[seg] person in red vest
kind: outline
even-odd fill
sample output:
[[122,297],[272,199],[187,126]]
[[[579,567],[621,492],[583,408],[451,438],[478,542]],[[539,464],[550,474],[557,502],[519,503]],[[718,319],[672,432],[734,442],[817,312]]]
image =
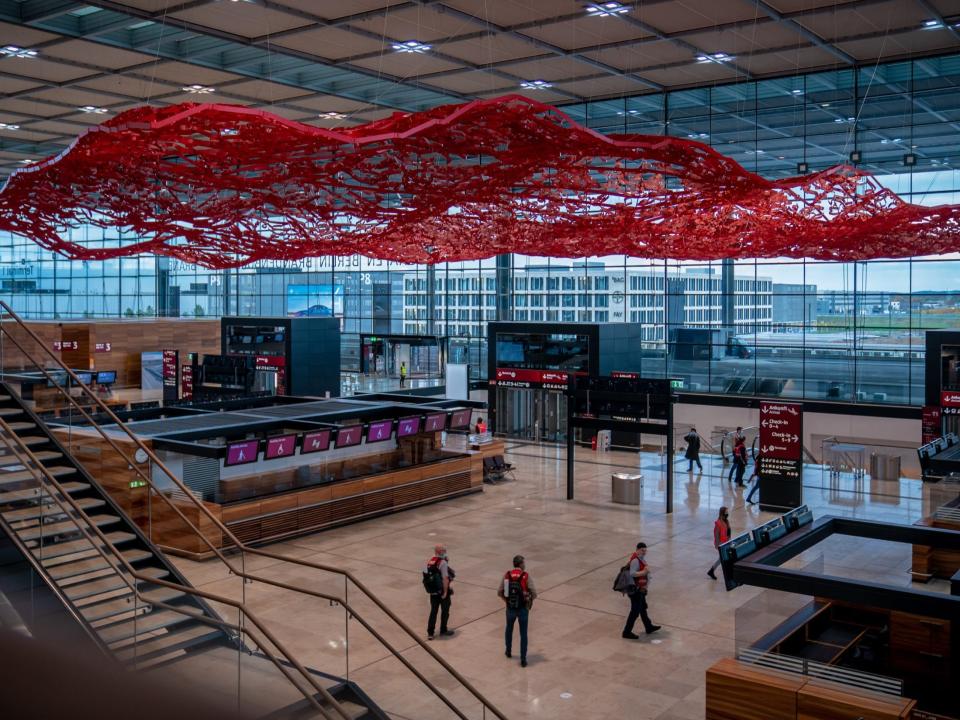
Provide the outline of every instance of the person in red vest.
[[513,558],[513,568],[506,573],[498,589],[498,596],[504,601],[506,608],[505,645],[505,657],[512,658],[512,644],[514,624],[519,620],[521,667],[527,667],[528,627],[529,611],[537,594],[532,580],[525,569],[525,560],[523,556],[518,555]]
[[487,430],[487,426],[483,419],[483,417],[479,417],[476,423],[475,428],[475,434],[484,434]]
[[647,597],[650,575],[650,570],[645,560],[647,545],[643,542],[638,542],[634,553],[630,556],[629,565],[629,572],[634,579],[635,589],[629,595],[631,602],[631,607],[622,634],[622,638],[634,640],[640,638],[633,630],[636,620],[640,618],[648,635],[660,630],[661,626],[653,624],[648,615]]
[[[731,533],[728,515],[728,508],[722,505],[719,510],[718,517],[714,524],[713,533],[713,537],[714,547],[717,548],[728,541]],[[712,579],[716,580],[715,570],[720,566],[721,560],[718,558],[707,573]]]

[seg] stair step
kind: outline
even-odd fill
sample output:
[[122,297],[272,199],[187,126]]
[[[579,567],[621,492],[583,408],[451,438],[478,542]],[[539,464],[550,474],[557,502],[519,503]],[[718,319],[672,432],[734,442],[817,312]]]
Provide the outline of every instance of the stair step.
[[191,616],[170,610],[155,610],[145,615],[130,619],[100,628],[96,632],[104,642],[112,649],[142,641],[144,634],[162,630],[192,620]]
[[[81,528],[87,524],[83,521],[79,521],[79,526],[71,520],[66,520],[61,522],[33,525],[26,528],[13,528],[18,536],[25,541],[49,539],[62,534],[81,532]],[[102,514],[90,516],[89,521],[98,527],[104,526],[120,522],[120,518],[114,515]]]
[[136,664],[138,668],[143,668],[143,663],[152,658],[161,658],[166,659],[187,648],[193,646],[223,637],[222,632],[206,624],[198,622],[190,625],[177,627],[170,632],[152,639],[146,639],[117,651],[115,655],[119,661],[131,664]]
[[[101,555],[91,543],[75,552],[51,558],[44,559],[42,564],[46,568],[51,569],[61,565],[68,564],[97,557],[101,557]],[[124,551],[119,551],[128,562],[134,563],[153,556],[150,551],[134,548]],[[104,547],[104,552],[110,554],[112,551]]]
[[[45,496],[49,497],[46,492],[37,487],[28,489],[11,491],[0,493],[0,505],[17,502],[31,500],[38,500],[41,496]],[[60,483],[64,491],[72,494],[79,491],[88,489],[90,487],[87,483],[71,481]]]
[[[15,522],[39,518],[50,518],[72,514],[75,510],[66,502],[62,506],[52,502],[44,502],[31,507],[0,513],[7,522]],[[80,508],[85,511],[106,505],[105,500],[98,498],[81,498],[75,501]]]
[[36,424],[32,422],[24,421],[17,421],[8,423],[9,428],[13,431],[19,434],[22,431],[31,429],[36,428]]
[[[63,453],[53,450],[38,450],[33,454],[39,462],[46,462],[49,460],[55,460],[63,457]],[[18,465],[22,465],[19,458],[11,452],[4,455],[0,455],[0,469],[10,466]],[[9,457],[9,463],[3,461]],[[23,459],[26,460],[25,456]]]
[[[113,568],[103,556],[96,554],[96,555],[68,563],[59,564],[47,570],[53,579],[59,581],[64,581],[76,576],[107,569]],[[153,557],[152,553],[145,550],[136,549],[120,554],[131,564],[135,562]],[[117,564],[122,568],[122,564],[117,560]],[[108,557],[111,552],[105,551]]]
[[[131,594],[118,598],[114,598],[80,608],[80,612],[88,622],[100,621],[125,612],[129,612],[136,607]],[[161,587],[154,590],[141,594],[141,600],[148,603],[161,602],[167,603],[184,595],[181,591],[170,588]]]
[[[93,546],[91,539],[85,538],[71,541],[48,544],[41,548],[32,549],[33,554],[46,564],[62,557],[81,551],[92,550]],[[105,534],[106,539],[115,546],[136,539],[136,534],[120,531]]]
[[10,417],[25,414],[23,408],[17,407],[0,407],[0,417]]
[[[46,479],[39,469],[35,471],[23,469],[9,472],[0,472],[0,486],[37,479],[36,474]],[[57,478],[77,472],[76,468],[65,466],[53,466],[46,468],[47,472],[54,477]],[[23,467],[21,464],[16,467]]]
[[[127,579],[134,582],[132,578],[116,572],[108,576],[89,581],[76,583],[63,588],[64,593],[70,600],[74,601],[106,593],[111,591],[129,587]],[[167,570],[162,568],[145,568],[141,572],[155,578],[163,578],[169,574]]]
[[19,441],[23,444],[29,446],[33,446],[51,442],[49,437],[43,436],[24,436],[18,435]]

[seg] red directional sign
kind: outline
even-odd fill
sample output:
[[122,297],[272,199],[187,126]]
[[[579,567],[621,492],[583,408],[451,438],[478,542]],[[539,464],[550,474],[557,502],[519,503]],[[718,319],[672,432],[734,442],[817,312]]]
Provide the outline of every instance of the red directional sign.
[[495,384],[505,387],[530,388],[540,388],[558,390],[565,390],[568,382],[568,373],[563,371],[515,368],[497,368]]
[[764,457],[797,460],[802,459],[802,405],[793,403],[764,402],[760,403],[759,451]]
[[960,407],[960,392],[954,391],[941,391],[941,407]]

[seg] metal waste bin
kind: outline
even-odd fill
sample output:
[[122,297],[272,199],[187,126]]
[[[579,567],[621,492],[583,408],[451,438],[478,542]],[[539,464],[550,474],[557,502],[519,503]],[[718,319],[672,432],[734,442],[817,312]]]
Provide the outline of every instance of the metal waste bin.
[[898,455],[879,453],[872,453],[870,457],[870,474],[872,479],[881,480],[899,480],[901,471],[901,457]]
[[611,475],[612,487],[612,499],[615,503],[636,505],[640,505],[640,488],[642,484],[642,474],[620,473],[615,473]]

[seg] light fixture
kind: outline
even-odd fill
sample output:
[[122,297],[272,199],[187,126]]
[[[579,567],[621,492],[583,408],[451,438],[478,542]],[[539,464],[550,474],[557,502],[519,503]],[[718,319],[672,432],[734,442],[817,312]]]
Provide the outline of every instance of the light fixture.
[[187,92],[191,94],[209,94],[215,92],[215,88],[198,84],[191,85],[182,87],[182,91]]
[[15,124],[11,124],[0,122],[0,130],[17,130],[21,127]]
[[820,104],[822,108],[826,108],[830,107],[830,103],[828,102],[825,102]]
[[697,62],[702,64],[705,63],[716,63],[720,64],[731,61],[734,57],[723,52],[718,52],[707,55],[700,55],[696,57]]
[[623,111],[617,111],[617,115],[622,116],[626,115],[633,116],[638,116],[642,114],[641,111],[634,109]]
[[27,49],[13,45],[7,45],[0,48],[0,54],[8,57],[21,58],[35,58],[38,54],[37,50]]
[[412,40],[401,43],[396,43],[392,45],[393,50],[403,53],[416,53],[421,54],[430,50],[431,46],[415,40]]
[[317,116],[321,119],[334,120],[340,120],[345,119],[346,115],[343,113],[330,111],[328,112],[321,113]]
[[89,105],[81,107],[77,109],[83,112],[90,114],[105,114],[109,111],[105,108]]
[[797,174],[805,174],[809,172],[809,164],[806,162],[802,162],[797,164]]
[[532,81],[525,81],[521,82],[520,87],[524,89],[533,90],[539,90],[546,89],[552,87],[551,83],[541,80],[534,80]]
[[791,89],[791,94],[796,96],[803,95],[804,91],[801,89],[793,89],[792,91]]
[[27,165],[33,164],[36,161],[32,159],[21,159],[19,162],[20,164]]
[[862,152],[859,150],[852,150],[849,156],[850,162],[854,164],[858,164],[862,162]]
[[903,156],[903,165],[909,167],[915,166],[917,161],[917,157],[914,153],[910,153]]
[[586,13],[592,17],[615,17],[627,13],[630,8],[618,2],[606,2],[597,4],[591,3],[586,6]]
[[697,139],[705,139],[709,138],[709,134],[702,132],[700,133],[691,133],[687,135],[688,138],[696,140]]
[[924,29],[930,30],[937,29],[941,29],[944,27],[943,23],[938,20],[934,19],[930,19],[923,22],[922,27]]
[[219,134],[222,136],[235,136],[239,135],[239,129],[235,128],[225,128],[220,130]]

